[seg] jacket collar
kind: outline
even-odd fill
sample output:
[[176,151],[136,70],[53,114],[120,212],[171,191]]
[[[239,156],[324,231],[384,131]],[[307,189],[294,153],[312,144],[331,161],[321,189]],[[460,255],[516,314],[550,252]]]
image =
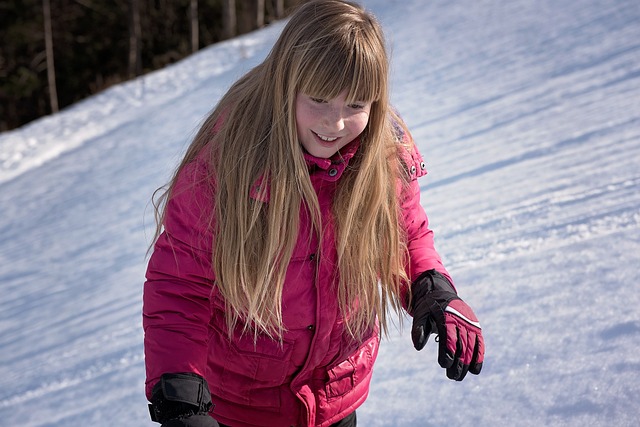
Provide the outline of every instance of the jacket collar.
[[[349,162],[354,156],[358,149],[360,144],[360,138],[356,138],[345,146],[330,158],[321,158],[313,156],[306,152],[303,153],[310,175],[320,178],[324,180],[333,182],[338,180],[346,168]],[[266,173],[257,179],[252,187],[250,196],[254,199],[268,204],[270,198],[269,185],[266,179]]]
[[303,154],[311,174],[316,167],[325,171],[329,171],[333,167],[339,168],[338,175],[332,176],[332,180],[337,180],[344,170],[348,163],[355,154],[360,144],[360,139],[356,138],[345,146],[330,158],[319,158],[310,154],[305,151]]

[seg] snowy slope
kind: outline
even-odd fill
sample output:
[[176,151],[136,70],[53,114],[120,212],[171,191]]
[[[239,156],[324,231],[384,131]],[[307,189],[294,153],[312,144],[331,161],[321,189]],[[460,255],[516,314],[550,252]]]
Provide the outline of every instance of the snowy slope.
[[[640,153],[640,5],[636,0],[560,2],[551,0],[371,1],[364,2],[384,23],[393,55],[393,101],[407,121],[431,171],[423,181],[423,202],[437,236],[437,245],[463,296],[474,307],[484,326],[488,355],[483,373],[459,383],[450,382],[437,365],[433,342],[420,353],[413,351],[406,327],[383,343],[369,399],[358,412],[359,426],[640,426]],[[282,26],[278,25],[205,50],[172,67],[106,91],[67,110],[0,137],[0,426],[151,426],[146,411],[140,309],[146,250],[153,228],[152,192],[165,182],[200,121],[233,80],[263,59]]]

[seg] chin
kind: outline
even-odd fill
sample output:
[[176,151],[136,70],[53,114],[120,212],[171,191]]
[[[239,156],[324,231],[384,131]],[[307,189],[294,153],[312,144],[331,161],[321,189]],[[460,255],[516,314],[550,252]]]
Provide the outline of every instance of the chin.
[[329,158],[333,156],[337,152],[339,148],[317,146],[319,145],[315,144],[311,145],[307,144],[301,144],[304,151],[312,156],[319,158]]
[[315,150],[309,151],[309,155],[310,154],[315,157],[320,158],[328,159],[335,155],[338,151],[338,150],[317,149]]

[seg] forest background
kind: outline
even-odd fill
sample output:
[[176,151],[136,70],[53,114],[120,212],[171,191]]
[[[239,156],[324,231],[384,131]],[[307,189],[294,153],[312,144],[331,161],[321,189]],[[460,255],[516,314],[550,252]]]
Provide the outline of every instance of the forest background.
[[0,132],[16,128],[33,120],[61,109],[113,85],[173,63],[210,44],[252,31],[284,17],[300,0],[12,0],[0,0]]

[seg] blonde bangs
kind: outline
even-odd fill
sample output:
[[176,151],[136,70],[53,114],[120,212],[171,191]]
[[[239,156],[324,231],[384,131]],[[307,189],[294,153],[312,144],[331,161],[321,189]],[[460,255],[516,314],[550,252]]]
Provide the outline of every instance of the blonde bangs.
[[301,67],[299,77],[299,84],[296,92],[301,92],[311,96],[323,99],[332,99],[339,95],[342,91],[347,90],[347,102],[351,103],[360,102],[375,102],[380,100],[383,96],[387,73],[386,54],[379,52],[379,42],[375,43],[365,37],[365,33],[352,23],[348,23],[353,26],[348,33],[340,37],[327,37],[326,42],[321,44],[321,48],[306,49],[301,45],[297,51],[301,56],[300,61]]

